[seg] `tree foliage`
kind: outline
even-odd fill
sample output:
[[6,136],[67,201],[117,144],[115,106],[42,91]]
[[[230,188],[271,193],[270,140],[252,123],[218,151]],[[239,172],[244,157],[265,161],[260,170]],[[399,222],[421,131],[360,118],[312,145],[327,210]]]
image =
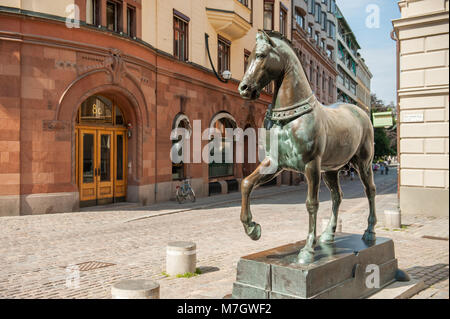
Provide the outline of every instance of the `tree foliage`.
[[[375,141],[375,158],[379,158],[384,156],[395,155],[397,154],[397,130],[395,116],[394,118],[394,126],[388,129],[382,128],[376,128],[374,133]],[[384,101],[383,101],[376,96],[376,94],[371,94],[371,121],[373,118],[373,113],[379,112],[383,112],[392,111],[396,114],[396,108],[392,101],[389,105],[385,105]]]

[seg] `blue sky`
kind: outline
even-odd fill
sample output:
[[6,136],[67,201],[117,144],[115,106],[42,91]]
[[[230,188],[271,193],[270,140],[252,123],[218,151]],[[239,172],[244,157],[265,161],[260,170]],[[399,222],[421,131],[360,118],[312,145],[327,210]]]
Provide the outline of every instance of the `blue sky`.
[[[396,103],[396,44],[390,37],[390,33],[393,29],[391,21],[400,17],[400,12],[396,0],[337,0],[337,4],[354,33],[361,48],[360,52],[373,75],[371,86],[371,91],[388,104],[392,101]],[[379,8],[379,28],[368,28],[366,25],[366,20],[370,13],[365,12],[368,5],[377,5]]]

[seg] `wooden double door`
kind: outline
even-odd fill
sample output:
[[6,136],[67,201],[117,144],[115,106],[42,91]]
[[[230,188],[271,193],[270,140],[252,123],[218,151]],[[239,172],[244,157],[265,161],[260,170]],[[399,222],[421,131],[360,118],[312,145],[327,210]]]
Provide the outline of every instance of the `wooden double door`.
[[127,138],[126,129],[112,128],[78,127],[76,132],[77,140],[77,182],[79,187],[80,197],[80,206],[82,207],[108,204],[118,202],[122,202],[126,200],[127,181],[126,169],[127,157]]

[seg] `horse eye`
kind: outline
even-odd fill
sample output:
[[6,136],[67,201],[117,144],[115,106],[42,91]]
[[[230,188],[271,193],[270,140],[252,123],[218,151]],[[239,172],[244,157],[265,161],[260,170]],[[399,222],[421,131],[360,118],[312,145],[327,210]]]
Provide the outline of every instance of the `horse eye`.
[[264,54],[259,54],[255,57],[263,59],[267,56]]

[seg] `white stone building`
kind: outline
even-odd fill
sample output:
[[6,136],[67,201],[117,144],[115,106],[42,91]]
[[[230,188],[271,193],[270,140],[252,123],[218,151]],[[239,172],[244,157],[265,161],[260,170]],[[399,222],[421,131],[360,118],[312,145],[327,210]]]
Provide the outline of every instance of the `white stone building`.
[[402,17],[393,21],[394,35],[397,41],[398,61],[398,85],[399,123],[398,127],[400,167],[399,176],[399,189],[400,207],[402,214],[449,215],[449,209],[449,32],[449,0],[404,0],[398,2]]

